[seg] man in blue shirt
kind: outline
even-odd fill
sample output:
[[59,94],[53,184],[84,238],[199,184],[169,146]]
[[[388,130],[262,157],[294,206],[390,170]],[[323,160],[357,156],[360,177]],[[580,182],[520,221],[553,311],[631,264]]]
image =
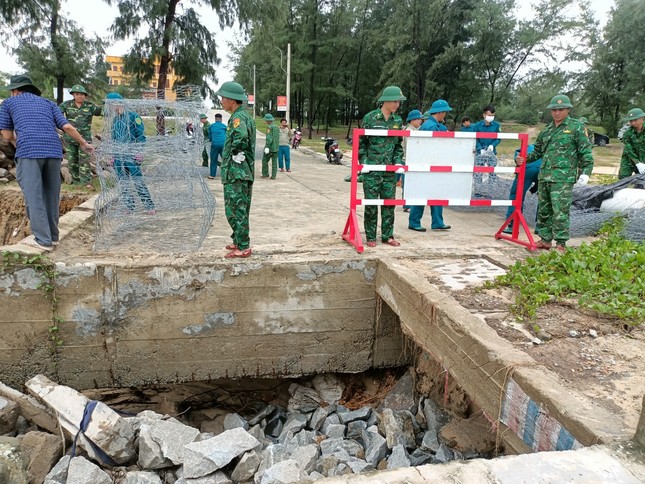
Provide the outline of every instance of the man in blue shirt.
[[[532,163],[526,165],[523,190],[521,211],[523,212],[527,191],[531,190],[531,193],[536,193],[538,185],[538,178],[542,162],[542,158]],[[513,200],[516,198],[518,178],[516,175],[511,187],[509,195],[509,199]],[[513,222],[512,222],[502,231],[507,234],[512,234]],[[506,217],[507,220],[515,210],[514,206],[509,206],[507,210]],[[535,147],[534,144],[529,144],[527,151],[527,155],[533,152]],[[516,160],[520,153],[520,149],[516,149],[514,156],[514,160]]]
[[209,126],[209,139],[211,143],[210,154],[210,173],[208,177],[210,179],[214,179],[217,173],[217,167],[219,164],[219,156],[221,156],[223,152],[225,142],[227,126],[222,121],[222,115],[218,113],[215,116],[215,122]]
[[[483,110],[483,119],[472,126],[474,132],[484,132],[497,133],[501,132],[501,124],[495,120],[495,107],[492,105],[487,105]],[[477,154],[483,155],[487,154],[484,152],[491,152],[496,155],[496,147],[500,144],[501,140],[499,139],[492,139],[478,138],[476,142],[476,148]]]
[[[420,131],[448,131],[442,122],[445,118],[448,112],[452,110],[447,101],[440,99],[433,103],[431,107],[424,115],[427,120],[420,126]],[[410,210],[408,229],[423,232],[427,230],[421,226],[421,221],[424,211],[425,206],[412,206]],[[444,224],[443,215],[443,206],[430,206],[432,220],[431,225],[431,230],[448,230],[452,226]]]
[[61,141],[56,128],[60,129],[76,141],[84,152],[91,153],[95,150],[66,119],[56,104],[49,100],[40,97],[41,91],[35,86],[27,75],[11,76],[9,85],[4,88],[11,91],[11,98],[4,101],[0,107],[0,127],[2,139],[16,143],[16,177],[24,195],[26,209],[34,238],[27,241],[28,244],[50,252],[59,240],[58,222],[61,180],[60,169],[63,154]]
[[465,132],[473,132],[475,131],[475,127],[471,124],[471,120],[469,116],[463,116],[461,120],[461,127],[460,131]]

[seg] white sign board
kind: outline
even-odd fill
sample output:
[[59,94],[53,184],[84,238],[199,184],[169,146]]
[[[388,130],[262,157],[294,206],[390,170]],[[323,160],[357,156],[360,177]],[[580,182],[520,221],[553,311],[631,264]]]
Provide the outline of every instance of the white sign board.
[[475,155],[474,155],[476,140],[467,138],[458,138],[408,137],[406,143],[406,163],[410,171],[405,174],[404,197],[407,201],[436,199],[467,200],[472,199],[472,173],[432,173],[428,171],[431,166],[474,167]]

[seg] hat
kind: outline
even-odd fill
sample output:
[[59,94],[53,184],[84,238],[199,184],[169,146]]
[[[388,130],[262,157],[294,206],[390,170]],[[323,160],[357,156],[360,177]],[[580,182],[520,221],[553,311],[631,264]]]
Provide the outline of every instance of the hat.
[[202,113],[200,115],[199,113],[199,117],[200,121],[202,119],[208,119],[208,116],[206,114]]
[[426,114],[433,114],[452,111],[452,109],[449,105],[448,102],[442,99],[439,99],[434,102],[433,103],[430,108],[427,112]]
[[266,121],[273,121],[275,120],[274,116],[269,113],[268,113],[264,115],[263,119]]
[[411,111],[410,111],[406,119],[406,123],[408,123],[413,120],[420,119],[424,119],[424,117],[420,111],[418,110],[413,110]]
[[629,121],[634,120],[645,117],[645,112],[640,108],[632,108],[628,113],[626,120]]
[[69,91],[71,93],[82,93],[87,95],[88,94],[87,92],[83,86],[78,84],[76,84],[72,86]]
[[243,87],[238,83],[230,81],[225,82],[215,94],[224,97],[235,100],[242,101],[247,101],[247,96]]
[[579,121],[584,124],[589,124],[589,123],[586,117],[582,117],[578,118],[578,120]]
[[114,100],[119,99],[123,99],[121,95],[122,94],[120,94],[116,92],[111,92],[106,94],[106,99]]
[[35,86],[28,75],[17,75],[15,76],[11,76],[9,84],[6,88],[8,90],[12,90],[17,89],[21,87],[30,86],[34,88],[38,93],[39,96],[42,92]]
[[546,109],[555,109],[574,108],[568,96],[561,94],[553,97],[550,103]]
[[384,89],[378,101],[378,102],[393,101],[404,101],[407,99],[403,94],[400,88],[396,86],[388,86],[384,88]]

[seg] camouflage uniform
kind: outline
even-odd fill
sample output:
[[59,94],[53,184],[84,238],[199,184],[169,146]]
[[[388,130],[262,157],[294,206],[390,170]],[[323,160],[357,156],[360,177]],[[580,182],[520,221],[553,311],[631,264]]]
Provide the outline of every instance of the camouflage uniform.
[[[249,231],[249,216],[251,203],[254,174],[256,127],[253,119],[241,104],[231,115],[228,123],[224,148],[222,155],[221,172],[224,194],[226,217],[233,231],[231,238],[240,251],[248,249],[250,244]],[[239,164],[231,158],[240,152],[245,154],[245,160]]]
[[622,179],[639,173],[636,167],[636,163],[645,163],[645,127],[639,134],[632,126],[625,131],[623,138],[624,147],[621,159],[618,178]]
[[593,164],[592,147],[583,124],[577,120],[567,116],[557,128],[551,121],[538,136],[533,152],[528,155],[526,161],[530,163],[543,159],[538,181],[538,205],[537,232],[541,239],[547,242],[555,240],[558,245],[564,246],[569,237],[569,213],[572,200],[572,188],[580,174],[591,175]]
[[[84,101],[79,109],[73,100],[63,102],[60,106],[60,110],[73,127],[74,126],[87,142],[91,142],[92,136],[91,129],[93,116],[102,116],[102,107],[94,104],[88,101]],[[74,184],[86,184],[91,183],[92,179],[91,167],[89,163],[90,155],[81,150],[79,144],[75,141],[68,134],[63,134],[63,139],[68,165]]]
[[210,122],[206,121],[206,123],[203,123],[202,126],[204,141],[204,147],[202,153],[202,161],[203,159],[202,167],[209,167],[209,156],[208,152],[210,151],[209,142],[208,143],[209,137],[209,132]]
[[279,127],[275,125],[275,122],[267,125],[265,148],[269,148],[269,153],[264,153],[262,160],[262,177],[269,177],[269,160],[271,160],[271,179],[275,179],[277,172],[277,166],[279,146],[279,138],[280,132]]
[[[403,150],[401,137],[386,137],[364,136],[360,138],[359,151],[359,163],[367,165],[403,165]],[[394,199],[396,195],[396,172],[370,172],[362,174],[364,195],[364,199]],[[362,123],[362,129],[373,129],[396,130],[402,129],[403,122],[401,117],[393,112],[387,121],[380,108],[365,114]],[[381,241],[386,242],[393,237],[394,213],[395,206],[381,206]],[[364,211],[364,225],[367,241],[375,241],[378,218],[378,207],[367,205]]]

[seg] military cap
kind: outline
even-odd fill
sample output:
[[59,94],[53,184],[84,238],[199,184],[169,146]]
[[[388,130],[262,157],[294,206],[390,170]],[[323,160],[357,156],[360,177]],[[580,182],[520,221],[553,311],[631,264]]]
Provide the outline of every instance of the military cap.
[[9,85],[4,89],[11,90],[17,89],[21,87],[30,86],[34,88],[37,92],[39,96],[42,92],[35,86],[28,75],[18,75],[10,77]]
[[426,114],[433,114],[452,111],[452,109],[449,105],[448,102],[442,99],[439,99],[434,102],[433,103],[430,108],[427,112]]
[[208,116],[206,114],[202,113],[200,115],[199,113],[199,117],[200,121],[202,119],[208,119]]
[[400,88],[396,86],[388,86],[384,88],[384,89],[378,101],[378,102],[393,101],[404,101],[407,99],[403,94]]
[[230,81],[224,83],[216,93],[217,95],[231,99],[241,101],[247,101],[247,96],[243,87],[238,83]]
[[273,115],[269,113],[268,113],[264,115],[263,119],[266,121],[274,121],[275,119]]
[[629,121],[634,120],[645,117],[645,112],[640,108],[632,108],[628,113],[626,120]]
[[555,109],[574,108],[568,96],[561,94],[553,97],[550,103],[546,109]]
[[424,119],[424,117],[420,111],[418,110],[413,110],[411,111],[410,111],[406,119],[406,123],[408,123],[413,120],[420,119]]
[[72,93],[82,93],[87,95],[88,94],[84,87],[82,85],[76,84],[71,87],[69,92]]

